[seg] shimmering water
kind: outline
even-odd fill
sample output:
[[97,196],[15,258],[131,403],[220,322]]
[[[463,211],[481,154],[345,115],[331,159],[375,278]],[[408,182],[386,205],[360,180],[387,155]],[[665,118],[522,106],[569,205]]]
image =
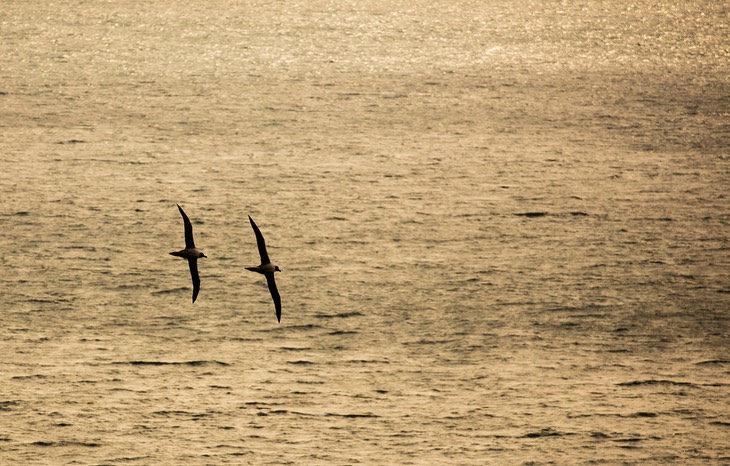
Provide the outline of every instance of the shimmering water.
[[[400,2],[357,1],[135,2],[6,2],[0,7],[0,197],[2,325],[0,332],[0,464],[730,464],[730,287],[728,9],[722,2],[654,2],[634,7],[621,2],[452,1]],[[249,213],[266,236],[283,302],[282,323],[278,325],[264,279],[243,269],[259,262]],[[167,254],[184,246],[178,202],[194,223],[197,245],[209,256],[199,264],[203,289],[194,305],[186,262]]]

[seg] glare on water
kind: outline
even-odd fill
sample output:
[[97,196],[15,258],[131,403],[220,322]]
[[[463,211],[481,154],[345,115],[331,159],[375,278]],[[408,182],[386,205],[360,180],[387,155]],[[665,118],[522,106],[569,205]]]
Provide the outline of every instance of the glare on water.
[[[254,1],[238,4],[207,2],[78,2],[72,5],[9,3],[0,11],[0,143],[4,176],[0,180],[3,322],[0,338],[0,462],[4,464],[499,464],[701,464],[730,462],[728,282],[728,95],[727,7],[696,1],[627,5],[623,2],[495,2]],[[167,254],[186,245],[177,203],[186,210],[205,258],[198,261],[202,289],[194,305],[188,264]],[[265,236],[283,303],[280,325],[264,278],[244,270],[260,261],[249,214]]]

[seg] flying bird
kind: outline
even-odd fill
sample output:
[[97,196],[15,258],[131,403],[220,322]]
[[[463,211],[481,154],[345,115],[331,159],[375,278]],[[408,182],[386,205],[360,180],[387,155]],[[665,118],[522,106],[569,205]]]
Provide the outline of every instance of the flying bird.
[[200,280],[197,265],[197,260],[200,258],[206,258],[207,256],[200,250],[195,247],[193,236],[193,231],[191,223],[189,219],[181,207],[177,205],[184,222],[185,236],[185,249],[178,251],[168,253],[174,256],[185,258],[189,261],[188,262],[193,284],[193,289],[192,302],[194,303],[200,290]]
[[256,236],[259,253],[261,261],[261,265],[254,267],[246,267],[247,270],[253,271],[262,274],[266,277],[268,287],[274,302],[275,306],[277,321],[280,322],[281,316],[281,301],[279,293],[276,286],[274,272],[281,272],[279,267],[271,263],[267,252],[264,238],[254,221],[249,214],[248,218]]

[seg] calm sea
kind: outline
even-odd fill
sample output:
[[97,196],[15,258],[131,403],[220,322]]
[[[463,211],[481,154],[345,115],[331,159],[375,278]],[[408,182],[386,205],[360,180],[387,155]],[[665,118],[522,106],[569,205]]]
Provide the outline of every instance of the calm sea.
[[[120,1],[71,2],[3,2],[0,10],[0,222],[2,318],[0,349],[0,463],[110,465],[248,464],[253,465],[730,464],[730,47],[730,8],[722,2],[524,1]],[[247,216],[253,216],[267,241],[284,307],[279,325],[264,278],[243,269],[260,260]],[[185,246],[178,203],[193,222],[196,243],[209,257],[198,262],[203,287],[194,305],[187,263],[168,254]]]

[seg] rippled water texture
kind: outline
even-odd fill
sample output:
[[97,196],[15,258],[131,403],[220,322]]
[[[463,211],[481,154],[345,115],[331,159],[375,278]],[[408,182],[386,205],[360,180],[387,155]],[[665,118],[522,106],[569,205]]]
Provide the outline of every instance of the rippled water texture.
[[[538,1],[121,1],[3,2],[0,12],[0,199],[2,323],[0,336],[0,464],[394,464],[730,464],[729,46],[730,8],[723,2]],[[283,301],[282,323],[278,325],[264,278],[243,269],[259,260],[249,214],[266,237]],[[201,293],[193,305],[188,265],[167,253],[185,245],[178,202],[193,222],[197,244],[209,258],[200,260]]]

